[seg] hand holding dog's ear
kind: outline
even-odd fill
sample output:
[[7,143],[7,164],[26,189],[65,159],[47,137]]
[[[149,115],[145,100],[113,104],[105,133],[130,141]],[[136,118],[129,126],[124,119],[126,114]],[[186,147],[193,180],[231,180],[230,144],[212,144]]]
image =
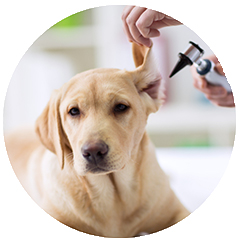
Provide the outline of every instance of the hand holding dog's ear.
[[151,44],[150,38],[156,37],[160,35],[159,29],[169,26],[180,25],[181,23],[175,19],[164,14],[163,13],[141,7],[131,6],[127,6],[124,10],[122,14],[122,19],[124,27],[124,30],[130,42],[135,42],[140,45],[144,45],[150,48]]

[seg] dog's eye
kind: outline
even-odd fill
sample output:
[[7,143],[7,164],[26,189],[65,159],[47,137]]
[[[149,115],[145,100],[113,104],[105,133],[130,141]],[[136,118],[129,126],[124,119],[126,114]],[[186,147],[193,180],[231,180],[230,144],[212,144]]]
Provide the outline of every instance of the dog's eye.
[[80,115],[80,111],[79,108],[75,107],[73,109],[72,107],[69,111],[69,114],[72,116],[76,116]]
[[123,104],[117,104],[114,109],[114,112],[123,112],[125,111],[130,107]]

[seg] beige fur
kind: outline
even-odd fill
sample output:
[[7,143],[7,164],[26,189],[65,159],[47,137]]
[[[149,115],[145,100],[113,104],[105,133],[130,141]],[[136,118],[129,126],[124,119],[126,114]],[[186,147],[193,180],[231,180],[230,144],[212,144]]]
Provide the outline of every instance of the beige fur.
[[[96,235],[108,237],[131,237],[143,232],[152,233],[161,230],[174,224],[186,217],[189,213],[179,201],[171,189],[167,178],[157,162],[154,148],[145,131],[145,127],[149,113],[157,111],[161,103],[161,97],[159,91],[161,77],[154,63],[150,49],[133,44],[133,57],[137,68],[133,71],[129,71],[114,69],[95,69],[77,75],[59,89],[54,92],[47,106],[36,122],[36,132],[39,140],[32,131],[21,130],[5,138],[7,149],[11,163],[18,178],[31,197],[48,213],[61,222],[80,231]],[[107,152],[102,161],[98,160],[96,169],[91,168],[89,163],[84,156],[82,150],[85,145],[98,143],[103,141],[107,147],[99,152],[101,156]],[[80,114],[73,116],[69,113],[72,108],[80,109]],[[128,109],[119,111],[119,104],[123,104]]]

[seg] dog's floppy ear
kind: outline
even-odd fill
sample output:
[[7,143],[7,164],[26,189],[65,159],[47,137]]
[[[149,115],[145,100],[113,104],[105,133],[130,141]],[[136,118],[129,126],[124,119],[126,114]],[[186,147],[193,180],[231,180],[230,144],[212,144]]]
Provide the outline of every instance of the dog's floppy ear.
[[132,43],[132,50],[134,62],[136,67],[134,79],[134,83],[138,91],[148,104],[148,108],[149,112],[156,112],[164,99],[164,94],[160,90],[160,84],[162,78],[160,74],[152,52],[152,47],[149,48],[145,46],[140,46],[135,43]]
[[47,148],[58,156],[59,161],[61,168],[62,170],[64,166],[65,151],[64,153],[64,151],[66,147],[65,144],[64,136],[65,136],[62,126],[60,114],[59,109],[61,97],[59,90],[55,90],[52,94],[50,100],[45,108],[42,113],[37,120],[35,126],[35,130],[41,141]]

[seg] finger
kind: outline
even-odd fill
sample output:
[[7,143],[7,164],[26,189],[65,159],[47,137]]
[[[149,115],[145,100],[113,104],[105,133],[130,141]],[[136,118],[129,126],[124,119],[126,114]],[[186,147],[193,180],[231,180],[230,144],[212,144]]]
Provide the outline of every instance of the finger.
[[140,45],[144,45],[150,48],[152,45],[152,43],[150,39],[149,38],[145,38],[140,34],[141,35],[136,35],[134,39],[136,43],[138,43]]
[[131,34],[129,28],[128,24],[127,23],[127,18],[134,7],[135,6],[128,6],[124,8],[122,15],[121,19],[122,17],[122,19],[124,31],[128,39],[128,40],[133,42],[134,40],[134,39]]
[[145,38],[152,38],[160,36],[160,32],[156,29],[152,28],[150,28],[149,27],[148,32],[145,36],[145,33],[143,36],[143,34],[141,35]]
[[219,61],[218,62],[218,58],[214,55],[212,55],[206,58],[214,62],[215,64],[215,69],[220,75],[224,75],[225,77],[225,74],[221,65]]
[[221,75],[225,76],[225,74],[222,67],[220,63],[216,63],[215,66],[216,71]]
[[205,94],[206,94],[212,97],[213,98],[221,98],[226,96],[227,94],[227,90],[221,86],[213,85],[209,84],[204,78],[199,77],[195,77],[194,80],[193,84],[195,88],[196,88]]
[[141,45],[145,45],[149,47],[150,47],[151,44],[149,39],[143,37],[138,28],[136,24],[139,18],[146,9],[147,8],[134,8],[129,16],[128,15],[127,21],[129,28],[130,33],[132,36],[135,42],[136,42]]
[[190,70],[191,70],[192,75],[193,79],[193,84],[195,88],[201,91],[207,87],[207,83],[206,79],[202,77],[197,73],[196,68],[195,66],[191,66]]
[[206,58],[212,61],[216,64],[219,63],[218,58],[217,59],[216,54],[215,56],[214,54],[209,56]]
[[[214,99],[218,99],[226,96],[227,94],[227,90],[224,88],[220,86],[216,86],[208,84],[206,81],[202,83],[202,86],[199,86],[199,81],[196,85],[194,82],[194,87],[196,88],[209,97],[209,98]],[[206,84],[206,86],[203,85]]]
[[140,31],[144,37],[147,37],[147,35],[146,35],[150,28],[151,29],[159,29],[163,27],[176,25],[180,25],[182,23],[175,19],[166,15],[163,13],[159,12],[149,9],[147,9],[140,17],[138,20],[137,25]]
[[136,42],[141,45],[144,44],[142,45],[150,44],[150,39],[148,39],[144,38],[138,29],[136,25],[136,23],[138,19],[141,15],[146,9],[147,8],[136,7],[135,9],[134,7],[128,16],[126,20],[129,30],[130,33],[135,42]]
[[213,104],[218,106],[225,107],[235,107],[234,98],[232,93],[228,93],[226,97],[218,99],[212,99],[207,97]]
[[228,94],[226,89],[221,86],[216,86],[208,84],[206,88],[203,89],[203,93],[204,92],[212,99],[218,99],[226,97],[227,95]]
[[122,16],[121,17],[123,21],[126,21],[126,19],[129,14],[135,6],[131,6],[129,5],[125,7],[122,13]]
[[205,79],[197,76],[197,77],[194,78],[194,82],[193,83],[194,87],[201,91],[202,90],[206,88],[207,88],[207,83]]
[[174,26],[181,25],[182,23],[174,19],[168,19],[165,17],[164,19],[159,21],[155,21],[151,27],[153,27],[159,29],[170,26]]
[[[166,16],[162,13],[149,9],[147,9],[147,10],[143,12],[139,18],[136,23],[136,25],[140,33],[146,38],[150,38],[153,35],[152,32],[154,32],[154,35],[159,35],[159,31],[157,31],[157,27],[153,30],[154,27],[152,27],[153,23],[157,21],[160,21],[165,18],[163,17]],[[151,36],[149,35],[151,34]],[[152,30],[154,31],[151,31]]]

